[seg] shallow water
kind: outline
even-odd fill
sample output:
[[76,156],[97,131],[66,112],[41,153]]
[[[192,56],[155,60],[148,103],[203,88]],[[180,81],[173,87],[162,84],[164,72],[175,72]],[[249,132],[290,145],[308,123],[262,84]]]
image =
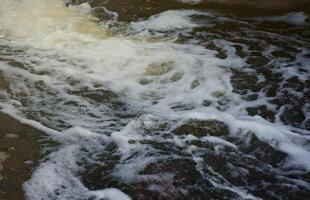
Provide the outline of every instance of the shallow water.
[[248,15],[217,10],[195,4],[170,1],[163,3],[136,1],[132,4],[115,4],[109,1],[74,2],[68,5],[61,0],[24,0],[18,1],[0,0],[0,104],[1,112],[8,114],[23,123],[31,126],[46,134],[60,145],[42,159],[29,179],[23,185],[27,199],[231,199],[306,199],[310,192],[310,135],[310,89],[309,75],[310,53],[309,13],[302,11],[263,16],[259,13]]

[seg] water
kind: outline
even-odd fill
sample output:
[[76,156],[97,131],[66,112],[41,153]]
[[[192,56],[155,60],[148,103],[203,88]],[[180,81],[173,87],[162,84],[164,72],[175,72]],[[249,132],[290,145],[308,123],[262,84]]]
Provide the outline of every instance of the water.
[[228,199],[306,199],[310,192],[309,176],[310,164],[309,66],[310,62],[310,42],[308,13],[296,12],[270,16],[241,16],[200,7],[199,4],[165,3],[155,12],[142,3],[131,16],[121,4],[117,7],[112,3],[96,1],[81,4],[67,5],[61,0],[24,0],[20,1],[0,0],[0,75],[6,81],[1,84],[0,103],[1,111],[47,134],[60,145],[42,159],[29,180],[23,184],[27,199]]

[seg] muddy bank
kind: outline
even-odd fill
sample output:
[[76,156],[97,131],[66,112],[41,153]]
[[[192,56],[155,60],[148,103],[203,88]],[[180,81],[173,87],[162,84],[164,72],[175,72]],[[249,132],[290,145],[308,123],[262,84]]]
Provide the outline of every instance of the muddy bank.
[[34,168],[37,160],[41,157],[40,152],[40,148],[38,142],[40,133],[36,130],[32,128],[25,125],[21,124],[12,118],[7,115],[0,113],[0,179],[0,199],[4,199],[17,200],[24,199],[24,193],[22,189],[22,185],[25,181],[29,179]]

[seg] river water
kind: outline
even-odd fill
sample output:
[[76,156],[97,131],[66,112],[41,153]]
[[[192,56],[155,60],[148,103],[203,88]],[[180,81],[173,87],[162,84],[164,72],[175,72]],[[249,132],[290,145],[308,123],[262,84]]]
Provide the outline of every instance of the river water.
[[73,2],[58,0],[0,0],[0,75],[8,83],[0,87],[0,104],[1,112],[8,114],[20,122],[31,126],[43,132],[59,144],[47,152],[23,187],[27,199],[220,199],[308,199],[310,192],[310,51],[309,13],[300,11],[284,13],[278,15],[242,14],[200,6],[199,1],[170,1],[160,4],[138,0],[129,5],[123,2],[118,4],[108,1]]

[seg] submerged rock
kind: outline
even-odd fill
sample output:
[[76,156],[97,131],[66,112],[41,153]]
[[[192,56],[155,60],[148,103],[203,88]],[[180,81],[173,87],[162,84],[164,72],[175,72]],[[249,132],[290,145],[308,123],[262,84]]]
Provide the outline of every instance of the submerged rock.
[[224,96],[226,94],[224,92],[220,91],[215,91],[211,93],[212,96],[216,98],[220,98]]
[[212,101],[206,99],[206,100],[203,101],[202,104],[204,107],[209,107],[212,103]]
[[177,72],[171,76],[170,79],[173,83],[174,82],[181,80],[184,74],[181,72]]
[[200,84],[199,80],[196,79],[192,81],[191,85],[191,89],[193,89],[199,86]]
[[139,80],[139,83],[142,85],[147,85],[153,82],[153,80],[144,78],[143,78]]
[[223,122],[216,120],[212,119],[206,120],[201,120],[191,119],[184,124],[180,126],[173,130],[173,134],[174,133],[178,135],[184,135],[191,134],[198,137],[203,137],[208,135],[217,136],[229,135],[229,130],[227,125]]
[[279,165],[286,157],[287,159],[287,154],[280,151],[276,149],[269,144],[260,140],[260,139],[256,137],[258,136],[252,135],[251,140],[248,145],[242,144],[240,147],[241,151],[255,157],[260,161],[273,165]]
[[145,72],[146,75],[155,76],[159,76],[167,73],[173,69],[174,63],[175,62],[170,61],[168,62],[164,62],[159,64],[157,63],[150,64],[147,68]]

